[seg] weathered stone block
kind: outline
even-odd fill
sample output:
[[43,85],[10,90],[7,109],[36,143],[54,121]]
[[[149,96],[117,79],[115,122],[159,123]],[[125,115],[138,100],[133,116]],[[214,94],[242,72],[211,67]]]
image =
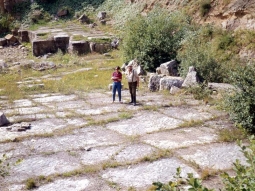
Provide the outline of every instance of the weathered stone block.
[[148,87],[150,91],[158,91],[160,87],[160,79],[164,77],[165,76],[161,75],[152,74],[150,77]]
[[54,35],[54,40],[57,48],[61,50],[63,52],[67,52],[69,44],[69,36],[67,35],[56,35],[55,37]]
[[71,53],[80,55],[85,54],[90,52],[90,46],[88,41],[70,41],[69,44],[69,52]]
[[175,77],[167,76],[168,77],[161,78],[159,84],[160,82],[160,90],[170,90],[172,86],[177,86],[175,87],[181,88],[183,81],[184,81],[183,78],[179,77]]
[[29,36],[29,32],[26,30],[19,30],[18,32],[18,36],[21,42],[30,42]]
[[48,53],[56,53],[57,51],[58,50],[54,40],[50,39],[52,40],[34,40],[32,43],[32,48],[34,57],[35,56],[39,56],[44,55]]
[[7,40],[4,38],[0,38],[0,46],[6,46],[7,44]]

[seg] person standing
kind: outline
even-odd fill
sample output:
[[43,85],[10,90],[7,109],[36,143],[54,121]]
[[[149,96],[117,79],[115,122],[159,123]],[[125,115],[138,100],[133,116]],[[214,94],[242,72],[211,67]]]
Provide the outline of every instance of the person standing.
[[136,91],[139,86],[139,77],[136,70],[133,69],[133,64],[134,63],[130,62],[127,67],[127,78],[128,82],[129,90],[131,97],[131,101],[129,103],[134,105],[135,107],[136,103]]
[[112,102],[113,104],[115,100],[116,90],[118,93],[119,102],[122,103],[121,100],[121,87],[122,73],[120,72],[120,68],[118,65],[115,69],[115,70],[112,74],[112,78],[111,78],[113,81],[112,90],[112,94],[113,102]]

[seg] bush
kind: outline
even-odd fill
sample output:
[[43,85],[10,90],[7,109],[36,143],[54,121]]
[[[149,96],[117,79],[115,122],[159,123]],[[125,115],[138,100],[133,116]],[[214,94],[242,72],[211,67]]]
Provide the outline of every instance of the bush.
[[182,50],[178,51],[177,60],[181,61],[180,68],[180,74],[184,77],[187,73],[190,66],[194,66],[199,76],[202,81],[204,80],[208,82],[223,82],[223,79],[227,77],[227,73],[217,59],[217,57],[215,56],[212,44],[210,41],[213,33],[211,27],[206,30],[203,27],[198,30],[190,32],[185,38],[182,43]]
[[203,18],[206,14],[208,14],[208,13],[210,10],[211,9],[210,0],[208,0],[210,1],[206,0],[202,2],[200,9],[200,13]]
[[13,21],[14,20],[12,16],[8,14],[4,14],[2,15],[1,13],[0,18],[0,31],[1,35],[10,31],[11,27],[11,25]]
[[238,124],[245,128],[249,131],[251,132],[255,132],[255,83],[254,79],[255,73],[255,64],[250,64],[246,66],[240,66],[235,72],[234,70],[230,77],[234,86],[235,85],[238,89],[234,94],[228,95],[225,99],[225,105],[230,114],[231,118]]
[[185,29],[187,25],[187,18],[180,14],[181,13],[170,14],[163,10],[159,9],[156,9],[151,12],[145,17],[139,15],[132,19],[127,22],[124,31],[123,45],[124,55],[126,61],[136,58],[146,70],[153,71],[162,63],[169,61],[176,58],[177,51],[180,46],[180,42],[183,36]]

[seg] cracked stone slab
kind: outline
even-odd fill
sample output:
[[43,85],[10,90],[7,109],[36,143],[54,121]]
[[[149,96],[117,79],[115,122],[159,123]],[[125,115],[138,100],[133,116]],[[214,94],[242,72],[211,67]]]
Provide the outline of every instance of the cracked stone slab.
[[34,103],[35,102],[39,102],[37,103],[45,104],[53,102],[56,103],[54,102],[59,102],[70,101],[76,99],[77,99],[76,95],[55,95],[46,97],[33,98]]
[[27,115],[32,114],[36,115],[34,114],[40,113],[47,112],[46,108],[44,107],[21,107],[23,108],[18,108],[5,110],[5,113],[8,115],[14,115],[12,114],[19,115]]
[[156,133],[146,135],[141,138],[141,140],[148,144],[149,144],[162,149],[174,149],[178,148],[187,147],[194,145],[209,143],[214,142],[217,140],[217,136],[215,130],[210,128],[202,127],[198,127],[194,128],[180,128],[169,131],[158,132]]
[[197,110],[193,108],[188,108],[174,107],[171,107],[167,108],[163,109],[165,110],[161,110],[163,113],[174,118],[180,119],[183,120],[188,121],[195,120],[193,121],[204,120],[212,119],[213,115],[209,113],[202,110]]
[[127,146],[118,153],[117,154],[114,158],[117,162],[125,163],[134,162],[139,160],[145,157],[149,156],[153,154],[157,151],[157,149],[148,145],[142,144],[132,144]]
[[119,168],[109,169],[105,171],[102,175],[102,178],[106,179],[106,180],[114,182],[122,186],[127,187],[144,188],[144,190],[150,186],[151,186],[153,182],[155,182],[159,181],[165,183],[172,180],[173,181],[176,174],[176,170],[179,166],[182,169],[181,174],[182,177],[187,177],[187,173],[193,173],[195,177],[199,177],[196,171],[192,168],[181,162],[178,159],[174,158],[166,158],[168,159],[163,159],[149,163],[144,163],[133,166],[129,166],[125,168],[121,167]]
[[47,106],[54,109],[58,111],[63,111],[69,109],[76,110],[74,109],[81,108],[90,108],[90,105],[86,103],[82,100],[74,100],[70,101],[58,102],[54,104],[48,105]]
[[20,100],[15,100],[14,103],[14,107],[29,107],[33,106],[33,104],[31,100],[27,99],[22,99]]
[[[33,190],[38,191],[59,191],[57,190],[66,191],[82,191],[86,190],[101,191],[111,191],[115,190],[110,187],[102,180],[101,180],[97,177],[90,177],[85,176],[81,177],[77,177],[62,179],[58,179],[48,184],[43,185],[36,189]],[[15,186],[11,186],[10,185],[9,190],[14,191],[19,191],[21,190],[15,189],[11,189]]]
[[110,146],[108,147],[93,148],[89,151],[85,151],[82,153],[81,154],[81,160],[82,164],[86,165],[97,164],[98,164],[111,159],[116,153],[120,151],[123,146]]
[[43,156],[37,156],[29,158],[25,158],[19,165],[15,166],[11,169],[11,174],[8,179],[9,182],[21,182],[27,179],[28,178],[32,178],[36,176],[41,176],[39,175],[48,176],[57,173],[61,173],[68,172],[73,170],[78,169],[81,167],[79,161],[76,160],[71,156],[65,153],[59,153],[55,155]]
[[65,120],[57,118],[48,118],[46,119],[42,119],[37,121],[33,121],[29,124],[31,124],[31,130],[30,128],[29,132],[34,133],[49,133],[53,132],[53,131],[58,129],[62,129],[68,126],[68,125],[65,121]]
[[[148,133],[150,133],[156,131],[168,129],[173,129],[183,122],[183,121],[166,116],[157,112],[153,112],[147,113],[142,112],[140,113],[139,113],[131,119],[129,119],[113,123],[108,124],[107,123],[106,128],[116,131],[122,134],[129,135],[142,135]],[[145,118],[151,120],[144,120]]]
[[208,145],[200,146],[195,146],[184,149],[178,150],[177,153],[178,154],[185,160],[194,162],[200,166],[202,168],[206,168],[220,170],[225,170],[229,169],[233,167],[233,163],[238,159],[240,160],[241,164],[246,164],[246,159],[241,151],[241,148],[234,143],[217,143]]
[[26,121],[34,121],[40,119],[50,118],[54,118],[55,116],[54,114],[46,113],[48,114],[42,113],[34,113],[36,114],[22,115],[17,115],[9,117],[8,118],[11,123]]
[[23,141],[22,144],[33,149],[34,152],[38,152],[42,153],[66,151],[70,150],[71,151],[79,150],[83,150],[89,147],[93,147],[91,148],[102,146],[118,145],[121,144],[126,141],[125,137],[116,133],[100,127],[95,127],[97,128],[87,128],[76,130],[71,134],[67,135],[49,138],[44,138],[28,140]]
[[124,110],[125,107],[124,104],[116,104],[118,103],[114,104],[114,108],[112,103],[111,106],[107,106],[96,108],[92,109],[94,108],[88,109],[78,109],[74,111],[78,114],[85,115],[98,115],[106,113],[115,112],[122,110]]

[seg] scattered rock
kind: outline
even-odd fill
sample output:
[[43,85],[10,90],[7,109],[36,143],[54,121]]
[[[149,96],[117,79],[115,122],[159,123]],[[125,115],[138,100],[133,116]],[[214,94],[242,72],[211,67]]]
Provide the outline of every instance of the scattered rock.
[[198,85],[200,81],[197,75],[197,72],[196,72],[194,67],[192,66],[188,68],[190,69],[189,70],[187,75],[182,85],[182,87],[189,87]]
[[174,86],[180,88],[181,88],[181,87],[183,83],[183,78],[179,77],[166,76],[162,78],[161,78],[159,83],[160,85],[160,89],[158,90],[170,90],[172,86]]
[[158,72],[158,73],[168,76],[178,76],[178,67],[179,63],[177,61],[173,60],[168,62],[167,62],[160,65],[160,72]]
[[8,120],[3,112],[0,112],[0,127],[3,126],[8,125],[10,123],[9,120]]

